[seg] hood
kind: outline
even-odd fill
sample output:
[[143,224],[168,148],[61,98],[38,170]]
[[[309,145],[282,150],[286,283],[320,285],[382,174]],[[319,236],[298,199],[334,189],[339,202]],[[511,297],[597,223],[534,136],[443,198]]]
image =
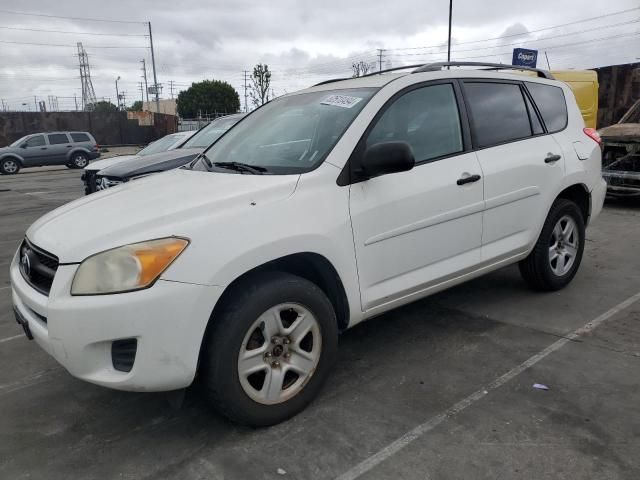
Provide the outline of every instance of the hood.
[[137,157],[129,161],[113,165],[100,171],[100,175],[111,178],[122,179],[128,179],[136,176],[173,169],[189,163],[193,158],[204,150],[204,148],[199,148],[179,149],[181,148],[163,152]]
[[618,140],[631,140],[640,141],[640,123],[626,123],[622,124],[616,124],[598,130],[599,135],[604,139],[613,141]]
[[134,155],[119,155],[121,156],[116,156],[93,162],[91,162],[88,166],[83,169],[85,170],[94,170],[98,171],[126,160],[130,160],[137,157]]
[[258,175],[206,172],[178,169],[128,183],[78,199],[55,210],[38,219],[27,231],[27,238],[37,246],[58,256],[60,263],[77,263],[96,253],[126,244],[174,235],[193,238],[201,228],[210,228],[211,222],[220,222],[223,228],[233,227],[233,218],[258,211],[256,206],[261,207],[269,203],[286,199],[294,192],[299,175]]

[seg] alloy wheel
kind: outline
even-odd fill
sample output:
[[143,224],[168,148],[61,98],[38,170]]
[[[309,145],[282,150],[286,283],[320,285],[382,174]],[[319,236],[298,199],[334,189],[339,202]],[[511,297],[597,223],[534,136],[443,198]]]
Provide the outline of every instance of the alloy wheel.
[[568,215],[564,215],[557,222],[552,232],[549,249],[549,263],[553,272],[556,276],[562,276],[569,272],[575,261],[578,252],[579,244],[579,233],[577,225],[574,219]]
[[247,332],[241,346],[238,358],[238,373],[241,385],[245,393],[256,402],[267,405],[282,403],[290,399],[300,392],[308,382],[317,367],[322,349],[322,343],[319,323],[310,310],[300,304],[284,303],[272,307],[257,318]]

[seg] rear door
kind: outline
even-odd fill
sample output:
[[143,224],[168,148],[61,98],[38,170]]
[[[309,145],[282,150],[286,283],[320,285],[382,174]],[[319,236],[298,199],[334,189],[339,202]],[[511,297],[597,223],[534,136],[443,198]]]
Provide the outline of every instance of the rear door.
[[483,217],[482,252],[483,262],[503,260],[526,251],[536,240],[551,203],[562,183],[564,176],[564,161],[562,149],[544,126],[522,82],[473,79],[463,81],[466,106],[469,112],[473,142],[484,176],[485,211]]
[[45,136],[41,134],[30,136],[25,142],[21,144],[22,149],[20,153],[24,160],[24,166],[31,166],[40,165],[44,160],[48,154],[48,144],[46,143]]
[[49,154],[47,158],[47,164],[63,164],[67,163],[67,154],[72,150],[72,144],[69,137],[66,133],[56,133],[47,135],[49,146]]
[[410,145],[417,163],[412,170],[369,179],[350,186],[350,208],[363,310],[414,298],[430,288],[473,267],[480,259],[482,216],[484,205],[480,165],[470,147],[459,91],[454,80],[413,87],[391,99],[374,120],[356,150],[350,162],[368,146],[384,141],[404,141]]

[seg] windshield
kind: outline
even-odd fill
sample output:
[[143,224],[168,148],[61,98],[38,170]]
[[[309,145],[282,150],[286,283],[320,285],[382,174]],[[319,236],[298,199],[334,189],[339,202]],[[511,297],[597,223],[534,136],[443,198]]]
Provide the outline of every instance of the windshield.
[[26,135],[28,136],[24,136],[14,142],[9,146],[14,147],[16,147],[20,145],[23,141],[28,140],[26,139],[30,136]]
[[162,137],[158,140],[153,142],[136,154],[142,156],[168,151],[175,143],[179,141],[180,137],[173,134]]
[[[206,155],[210,164],[236,162],[262,169],[266,174],[291,174],[302,173],[312,170],[322,162],[350,124],[377,90],[373,88],[362,88],[306,93],[282,97],[267,104],[254,112],[206,151]],[[209,168],[207,162],[197,162],[192,168],[200,170]]]
[[204,148],[208,147],[213,143],[224,133],[239,121],[241,120],[244,115],[235,115],[228,117],[221,117],[213,121],[208,125],[202,129],[181,146],[181,148]]

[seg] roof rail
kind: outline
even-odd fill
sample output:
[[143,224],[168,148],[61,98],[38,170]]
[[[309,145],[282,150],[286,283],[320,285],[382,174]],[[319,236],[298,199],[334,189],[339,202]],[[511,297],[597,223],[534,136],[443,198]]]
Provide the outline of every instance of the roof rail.
[[414,65],[410,65],[395,67],[383,70],[376,71],[374,72],[368,73],[359,77],[339,78],[329,79],[313,85],[314,87],[322,85],[340,81],[366,77],[374,76],[379,74],[401,70],[408,69],[413,69],[424,66],[424,64],[418,64]]
[[553,80],[555,79],[551,73],[545,70],[527,67],[496,63],[474,62],[459,62],[454,61],[450,62],[439,62],[422,65],[415,69],[412,73],[416,73],[434,71],[440,70],[444,67],[474,66],[475,67],[487,67],[488,70],[518,70],[535,72],[539,77]]

